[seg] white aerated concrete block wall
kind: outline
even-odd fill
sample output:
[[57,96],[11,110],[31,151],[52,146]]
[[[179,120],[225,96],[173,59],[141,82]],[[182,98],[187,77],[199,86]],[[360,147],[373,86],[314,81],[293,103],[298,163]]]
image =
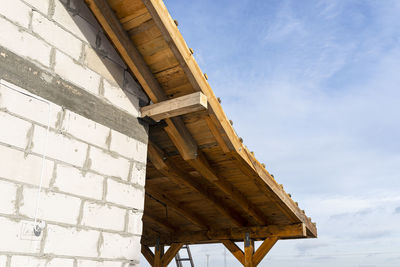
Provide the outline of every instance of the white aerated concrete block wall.
[[[139,265],[140,241],[144,203],[144,192],[147,144],[63,107],[40,98],[2,79],[0,89],[0,267],[126,267]],[[139,102],[147,101],[147,98],[128,71],[125,65],[82,0],[3,0],[0,6],[0,46],[53,75],[82,89],[108,104],[136,118],[139,110]],[[44,227],[39,236],[35,236],[33,229],[35,221],[45,221]]]

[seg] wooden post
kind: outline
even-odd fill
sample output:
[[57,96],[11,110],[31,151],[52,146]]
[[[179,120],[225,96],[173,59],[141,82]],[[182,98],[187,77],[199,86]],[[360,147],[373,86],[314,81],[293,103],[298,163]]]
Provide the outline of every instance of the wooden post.
[[164,254],[164,245],[160,245],[160,241],[158,238],[155,248],[154,264],[153,267],[163,267],[162,262],[162,258]]
[[253,267],[257,265],[253,265],[254,243],[254,239],[250,239],[250,235],[248,232],[245,234],[245,238],[244,243],[245,243],[244,250],[244,266],[247,267]]

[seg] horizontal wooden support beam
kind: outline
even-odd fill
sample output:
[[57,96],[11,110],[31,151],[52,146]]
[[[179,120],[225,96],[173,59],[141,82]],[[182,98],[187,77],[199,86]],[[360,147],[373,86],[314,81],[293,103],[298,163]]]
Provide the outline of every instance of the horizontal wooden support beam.
[[147,106],[141,108],[141,117],[149,117],[156,121],[159,121],[166,118],[175,117],[181,115],[203,110],[207,109],[207,98],[202,92],[197,92],[187,95],[160,102]]
[[[199,244],[204,243],[214,243],[221,242],[225,240],[238,241],[243,241],[246,233],[249,233],[250,238],[254,240],[263,240],[270,237],[285,238],[305,238],[307,233],[305,226],[302,222],[298,224],[288,225],[275,225],[251,227],[230,228],[230,229],[213,230],[190,232],[179,232],[168,235],[168,234],[160,236],[160,243],[166,245],[175,243]],[[146,240],[142,238],[142,244],[147,245],[154,245],[154,240]]]

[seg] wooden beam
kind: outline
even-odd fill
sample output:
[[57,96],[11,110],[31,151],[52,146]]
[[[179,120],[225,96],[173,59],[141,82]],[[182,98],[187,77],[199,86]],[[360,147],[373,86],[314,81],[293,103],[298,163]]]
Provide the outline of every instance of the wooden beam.
[[164,129],[178,150],[183,159],[186,160],[195,159],[198,154],[198,149],[197,144],[188,130],[185,125],[183,121],[180,117],[175,117],[171,118],[164,119],[167,125]]
[[244,265],[245,264],[244,259],[244,253],[233,241],[229,240],[224,240],[222,243],[232,254],[240,263]]
[[[225,229],[207,230],[192,232],[179,232],[171,234],[164,234],[160,235],[161,243],[168,245],[174,243],[196,244],[205,243],[217,243],[225,240],[238,241],[243,241],[246,232],[250,233],[250,238],[256,240],[263,240],[270,237],[289,238],[306,238],[306,229],[303,223],[288,225],[274,225],[251,227],[245,227]],[[143,244],[148,245],[153,245],[154,240],[142,240]]]
[[245,234],[244,247],[244,266],[247,267],[254,267],[257,265],[253,265],[254,244],[254,240],[250,238],[250,234],[248,233]]
[[147,106],[141,108],[141,117],[149,117],[156,121],[160,121],[162,119],[173,117],[198,111],[207,109],[207,97],[200,92],[196,92],[191,94],[183,96],[160,102]]
[[276,243],[278,241],[278,237],[272,237],[265,239],[263,242],[254,254],[253,257],[253,262],[254,266],[257,266],[267,254]]
[[163,267],[167,267],[168,265],[175,256],[180,249],[182,248],[183,244],[184,243],[173,243],[175,244],[171,244],[171,245],[167,251],[164,255],[162,259],[162,261]]
[[217,142],[224,153],[229,153],[230,151],[223,138],[220,131],[217,127],[212,118],[216,116],[212,114],[208,115],[210,116],[205,117],[205,119],[210,130],[217,141]]
[[150,265],[151,266],[153,266],[154,262],[154,255],[152,251],[150,250],[148,246],[142,245],[141,248],[142,255],[144,256]]
[[181,205],[175,201],[169,198],[168,196],[161,192],[153,188],[147,188],[146,186],[146,192],[156,199],[164,203],[170,208],[192,223],[197,226],[201,229],[209,229],[209,227],[207,221],[203,218],[199,217],[197,214],[192,211],[188,209],[186,209]]
[[224,200],[217,196],[210,193],[210,191],[197,181],[197,179],[188,174],[175,165],[172,161],[168,159],[164,161],[164,164],[159,164],[160,158],[162,159],[164,155],[158,154],[161,150],[153,143],[149,141],[148,147],[153,147],[148,155],[151,162],[156,162],[155,166],[162,167],[158,170],[171,179],[177,184],[185,184],[186,186],[199,193],[207,200],[211,202],[218,210],[220,212],[228,217],[234,223],[238,226],[243,226],[247,225],[247,221],[235,211],[230,209],[224,204]]

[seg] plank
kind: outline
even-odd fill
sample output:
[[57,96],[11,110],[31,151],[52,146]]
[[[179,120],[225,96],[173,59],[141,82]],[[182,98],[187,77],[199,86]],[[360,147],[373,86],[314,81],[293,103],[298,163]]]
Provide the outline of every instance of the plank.
[[201,92],[197,92],[192,94],[163,101],[147,106],[141,108],[141,117],[149,117],[156,121],[160,121],[162,119],[174,117],[185,114],[207,109],[207,98]]

